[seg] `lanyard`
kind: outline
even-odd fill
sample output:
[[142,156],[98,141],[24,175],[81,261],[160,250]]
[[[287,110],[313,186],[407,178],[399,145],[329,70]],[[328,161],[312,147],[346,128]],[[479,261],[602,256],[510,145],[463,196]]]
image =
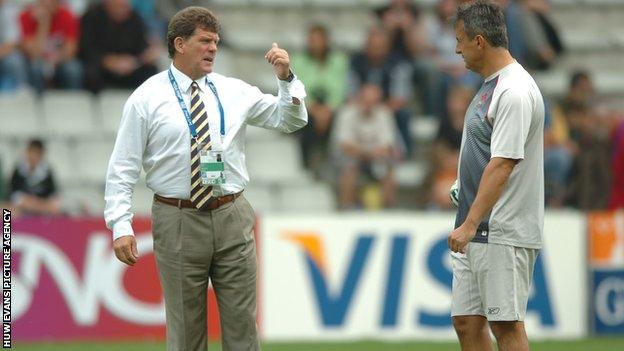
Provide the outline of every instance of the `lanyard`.
[[[181,93],[178,85],[172,73],[171,69],[169,69],[168,72],[169,79],[184,115],[191,134],[194,139],[197,139],[197,132],[195,127],[193,123],[189,112],[185,104]],[[220,128],[221,140],[225,135],[225,131],[224,110],[218,95],[216,88],[213,83],[206,79],[211,90],[214,94],[216,98],[220,114]]]

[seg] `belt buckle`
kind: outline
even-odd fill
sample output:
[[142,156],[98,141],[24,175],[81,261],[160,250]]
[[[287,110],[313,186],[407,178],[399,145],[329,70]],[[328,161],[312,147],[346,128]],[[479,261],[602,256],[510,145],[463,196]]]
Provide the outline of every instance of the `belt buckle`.
[[181,199],[177,199],[178,204],[177,205],[178,209],[181,209],[182,208],[181,203],[182,205],[182,201]]

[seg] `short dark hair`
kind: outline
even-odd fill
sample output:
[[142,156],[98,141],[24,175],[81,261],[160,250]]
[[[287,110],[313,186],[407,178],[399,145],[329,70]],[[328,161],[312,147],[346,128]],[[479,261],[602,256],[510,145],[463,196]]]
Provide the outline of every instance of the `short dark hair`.
[[329,34],[326,26],[320,23],[312,23],[308,28],[308,33],[315,32],[319,32],[324,36],[327,38]]
[[588,72],[584,70],[577,70],[572,73],[572,74],[570,78],[570,88],[576,87],[582,80],[589,80],[590,76]]
[[477,35],[482,35],[492,47],[499,47],[508,48],[508,42],[507,31],[504,16],[502,10],[498,5],[486,0],[477,0],[477,1],[465,3],[458,7],[457,13],[453,19],[455,26],[459,21],[463,22],[465,32],[471,40]]
[[36,150],[40,152],[43,152],[44,150],[44,143],[39,139],[31,139],[28,144],[27,150]]
[[174,43],[175,38],[180,37],[186,40],[195,33],[196,28],[199,28],[216,33],[220,33],[220,24],[216,16],[209,10],[203,7],[192,6],[181,10],[172,17],[168,25],[167,36],[167,41],[169,57],[173,58],[176,51]]

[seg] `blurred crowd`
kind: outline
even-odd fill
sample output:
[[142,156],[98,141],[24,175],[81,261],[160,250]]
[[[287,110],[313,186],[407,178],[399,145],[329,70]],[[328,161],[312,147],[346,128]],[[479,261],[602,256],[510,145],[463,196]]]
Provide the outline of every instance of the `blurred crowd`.
[[[426,195],[421,207],[443,209],[451,208],[448,191],[455,180],[465,112],[481,82],[481,78],[466,69],[461,57],[455,53],[455,32],[450,20],[460,0],[439,0],[431,17],[409,0],[392,0],[371,14],[376,19],[361,50],[350,55],[333,46],[327,28],[316,24],[309,28],[306,51],[293,57],[293,67],[307,87],[310,124],[300,135],[302,154],[306,167],[319,178],[336,182],[340,209],[361,208],[370,182],[377,183],[383,208],[391,208],[397,205],[395,170],[400,163],[412,161],[423,147],[429,164],[429,173],[418,192]],[[624,127],[622,115],[602,107],[593,87],[592,77],[585,71],[572,72],[567,93],[562,99],[549,101],[546,125],[545,152],[546,204],[553,208],[572,207],[586,210],[624,207],[624,155],[622,151]],[[533,72],[548,70],[564,52],[564,46],[549,14],[550,8],[547,0],[499,0],[506,17],[511,53],[524,67]],[[414,138],[411,126],[415,118],[434,119],[438,128],[432,145],[424,145]]]
[[[165,16],[169,16],[168,6],[164,6],[165,1],[142,1],[118,0],[90,1],[86,0],[66,2],[59,0],[35,0],[19,7],[14,1],[0,0],[0,91],[16,89],[25,83],[41,95],[46,89],[87,89],[95,93],[105,88],[135,88],[157,71],[156,62],[163,48],[162,44],[166,29]],[[79,15],[73,8],[81,8],[85,11]]]
[[[427,176],[416,192],[424,194],[418,208],[447,209],[451,207],[447,191],[455,179],[465,111],[482,81],[479,76],[466,70],[461,57],[455,53],[455,32],[450,19],[461,0],[439,0],[432,13],[423,10],[410,0],[391,0],[371,12],[374,24],[369,28],[364,45],[359,51],[348,53],[334,45],[328,27],[318,24],[309,25],[304,52],[291,52],[293,70],[306,85],[309,125],[297,134],[304,165],[317,179],[335,184],[339,209],[365,208],[370,188],[380,207],[391,208],[399,206],[396,170],[400,165],[424,157],[429,165]],[[41,95],[48,89],[85,89],[94,93],[110,88],[133,89],[158,70],[157,60],[163,55],[167,21],[178,9],[192,4],[209,6],[209,1],[163,0],[34,0],[18,7],[14,1],[0,0],[0,93],[28,87]],[[601,105],[590,73],[580,70],[571,74],[567,92],[561,99],[548,99],[545,141],[546,204],[553,208],[570,207],[586,210],[624,207],[624,127],[622,115]],[[565,50],[557,30],[550,18],[550,9],[548,0],[497,0],[504,10],[512,56],[531,72],[549,70]],[[59,211],[52,173],[43,156],[45,148],[40,140],[32,140],[24,160],[17,165],[10,181],[0,181],[0,194],[26,212],[55,214]],[[414,119],[430,119],[438,128],[433,142],[425,145],[414,137]]]

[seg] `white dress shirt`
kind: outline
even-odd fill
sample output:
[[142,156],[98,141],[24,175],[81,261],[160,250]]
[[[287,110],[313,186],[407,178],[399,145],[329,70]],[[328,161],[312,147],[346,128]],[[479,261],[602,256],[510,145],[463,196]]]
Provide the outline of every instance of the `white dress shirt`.
[[[150,78],[134,91],[125,104],[114,148],[109,163],[106,181],[105,198],[106,205],[104,214],[107,227],[113,231],[113,239],[134,234],[131,225],[133,215],[130,211],[133,188],[139,179],[141,167],[145,169],[147,185],[155,194],[170,198],[189,199],[191,171],[190,152],[191,133],[166,71],[163,71]],[[278,80],[278,96],[263,93],[257,88],[237,79],[226,77],[216,73],[210,73],[206,77],[196,80],[200,88],[200,94],[206,109],[213,148],[222,148],[226,183],[213,189],[214,197],[242,191],[249,179],[245,161],[245,132],[247,124],[288,133],[298,130],[307,124],[307,114],[304,102],[306,94],[303,84],[296,77],[290,82]],[[186,108],[190,110],[191,79],[177,69],[172,64],[170,68],[182,94]],[[225,134],[221,143],[220,130],[220,115],[216,97],[208,85],[208,80],[213,82],[224,110]],[[293,104],[293,97],[298,99],[300,104]]]

